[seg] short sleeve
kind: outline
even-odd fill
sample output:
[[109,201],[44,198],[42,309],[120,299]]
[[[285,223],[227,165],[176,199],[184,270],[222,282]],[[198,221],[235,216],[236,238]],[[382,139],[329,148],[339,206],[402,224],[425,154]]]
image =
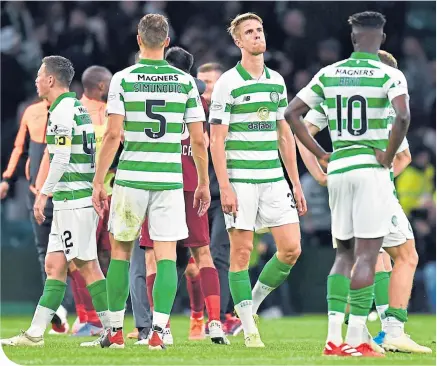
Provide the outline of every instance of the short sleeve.
[[304,121],[308,122],[317,127],[320,131],[327,127],[328,125],[328,119],[321,105],[319,105],[309,111],[304,118]]
[[276,119],[277,121],[282,120],[284,119],[284,115],[286,108],[288,105],[287,93],[287,89],[284,81],[282,77],[281,77],[283,89],[282,93],[279,96],[279,101]]
[[323,74],[325,69],[322,69],[315,75],[308,85],[298,92],[296,96],[300,99],[311,108],[315,108],[318,104],[319,105],[325,100],[324,89],[323,83],[321,81],[321,77]]
[[387,83],[388,88],[387,93],[388,99],[389,97],[390,102],[395,98],[398,96],[403,95],[409,96],[408,92],[408,88],[406,79],[404,75],[400,70],[394,69],[393,68],[393,72],[391,76],[389,81]]
[[[64,99],[54,110],[50,115],[50,126],[51,130],[55,137],[56,145],[65,145],[65,137],[71,140],[72,139],[73,129],[75,124],[74,120],[75,116],[75,100],[71,98],[67,99]],[[60,137],[64,137],[61,140]],[[60,142],[60,144],[57,143]]]
[[125,116],[124,92],[122,85],[122,75],[119,71],[118,73],[114,74],[111,80],[108,96],[106,110],[108,115],[111,114],[116,114],[120,115]]
[[206,120],[205,114],[202,103],[197,86],[193,78],[190,75],[189,81],[192,87],[188,93],[188,99],[186,103],[186,107],[185,111],[184,118],[185,123],[199,122],[202,121],[202,122]]
[[209,114],[209,124],[220,124],[229,125],[230,121],[230,115],[232,104],[232,97],[228,86],[226,80],[226,78],[222,75],[215,85],[212,94],[211,98],[211,102]]

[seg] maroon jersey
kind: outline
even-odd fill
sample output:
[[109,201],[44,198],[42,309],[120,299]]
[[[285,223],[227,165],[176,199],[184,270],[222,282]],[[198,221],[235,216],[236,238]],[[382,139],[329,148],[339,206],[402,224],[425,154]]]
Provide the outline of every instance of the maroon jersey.
[[[182,139],[181,143],[182,147],[182,161],[183,183],[183,190],[187,192],[193,192],[196,190],[198,181],[197,173],[193,157],[192,156],[192,150],[190,142],[190,138],[188,130],[185,124],[183,126]],[[208,108],[205,98],[201,97],[202,104],[206,114],[207,114]]]

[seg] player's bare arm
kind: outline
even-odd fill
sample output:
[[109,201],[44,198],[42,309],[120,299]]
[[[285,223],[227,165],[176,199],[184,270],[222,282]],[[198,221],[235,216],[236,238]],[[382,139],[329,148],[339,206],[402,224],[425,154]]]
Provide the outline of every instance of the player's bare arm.
[[300,216],[304,215],[307,211],[306,201],[301,187],[297,165],[296,146],[295,138],[294,137],[289,126],[285,120],[281,120],[277,122],[279,150],[290,180],[293,186],[293,192],[297,207]]
[[385,153],[379,153],[376,155],[379,163],[384,166],[388,168],[392,165],[395,156],[397,151],[406,135],[409,127],[410,121],[410,110],[409,106],[408,95],[404,94],[396,97],[392,100],[392,106],[395,111],[396,115],[395,119],[390,136],[388,145],[387,149]]
[[[296,138],[296,143],[300,153],[302,159],[305,165],[309,172],[312,176],[320,185],[325,186],[327,185],[327,174],[323,170],[318,161],[316,157],[302,144],[298,138]],[[318,127],[306,121],[303,121],[309,132],[313,137],[320,131]]]
[[71,138],[67,136],[60,136],[56,138],[56,148],[49,170],[48,175],[42,188],[36,198],[34,205],[34,217],[40,226],[45,221],[44,210],[47,202],[48,196],[59,181],[67,169],[69,163],[71,152]]
[[238,204],[236,195],[232,188],[230,183],[226,165],[225,140],[229,129],[228,125],[216,124],[211,124],[210,135],[210,146],[211,154],[220,189],[221,201],[223,212],[228,214],[232,213],[235,217],[238,210]]
[[113,161],[119,146],[121,139],[121,134],[123,127],[124,115],[110,114],[108,118],[108,122],[103,138],[98,162],[96,166],[96,171],[93,183],[93,194],[92,198],[94,207],[99,216],[103,218],[104,209],[107,208],[107,195],[104,188],[104,179]]
[[310,109],[299,97],[295,97],[291,102],[287,108],[284,115],[286,120],[290,125],[292,130],[296,136],[309,151],[314,154],[317,158],[321,160],[328,161],[330,154],[325,151],[317,142],[309,132],[302,120],[301,116],[307,113]]
[[393,162],[394,176],[395,177],[396,177],[402,173],[408,166],[411,162],[412,159],[411,154],[409,149],[408,148],[404,151],[397,153]]
[[208,155],[205,143],[204,132],[203,130],[204,122],[200,121],[198,122],[194,122],[187,124],[190,136],[190,141],[192,149],[193,158],[195,163],[198,177],[198,185],[195,192],[194,198],[193,207],[198,208],[198,215],[203,216],[208,210],[211,200],[209,188],[208,163]]

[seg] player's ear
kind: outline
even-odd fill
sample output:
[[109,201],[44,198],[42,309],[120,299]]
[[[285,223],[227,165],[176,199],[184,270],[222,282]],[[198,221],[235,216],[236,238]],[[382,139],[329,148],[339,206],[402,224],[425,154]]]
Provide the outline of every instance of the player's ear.
[[353,45],[357,44],[356,43],[356,38],[354,33],[352,31],[351,36],[351,40]]
[[384,44],[386,40],[386,34],[384,33],[383,32],[381,44]]
[[167,48],[168,47],[170,42],[170,38],[168,36],[164,42],[164,48]]
[[143,43],[142,44],[142,40],[140,36],[140,35],[137,34],[137,43],[139,47],[141,47]]

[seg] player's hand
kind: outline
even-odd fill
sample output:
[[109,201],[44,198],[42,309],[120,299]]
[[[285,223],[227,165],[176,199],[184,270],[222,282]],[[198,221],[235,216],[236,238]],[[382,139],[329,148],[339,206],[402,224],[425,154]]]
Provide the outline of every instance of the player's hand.
[[318,161],[322,169],[326,172],[327,170],[328,165],[331,154],[332,153],[327,153],[320,159],[318,159]]
[[38,194],[35,201],[33,209],[34,209],[34,215],[37,222],[40,225],[44,222],[46,218],[44,214],[44,210],[46,205],[48,196],[41,193],[38,193]]
[[93,187],[92,202],[95,209],[95,210],[100,218],[103,218],[104,216],[105,211],[108,210],[108,197],[106,192],[102,183],[93,183]]
[[385,167],[386,168],[390,169],[392,166],[392,162],[387,161],[386,152],[383,151],[378,149],[374,148],[375,153],[378,163]]
[[198,208],[198,216],[200,217],[204,215],[207,211],[210,205],[211,201],[210,191],[208,185],[198,185],[194,194],[194,198],[193,205],[194,208]]
[[297,185],[293,187],[293,193],[297,208],[299,216],[302,216],[306,214],[307,210],[307,206],[303,191],[301,185]]
[[222,209],[225,214],[232,214],[235,220],[236,217],[238,212],[238,203],[236,195],[234,191],[230,185],[228,187],[220,189],[220,197],[221,201]]
[[4,181],[0,183],[0,199],[3,200],[7,196],[9,189],[9,183],[5,181]]

